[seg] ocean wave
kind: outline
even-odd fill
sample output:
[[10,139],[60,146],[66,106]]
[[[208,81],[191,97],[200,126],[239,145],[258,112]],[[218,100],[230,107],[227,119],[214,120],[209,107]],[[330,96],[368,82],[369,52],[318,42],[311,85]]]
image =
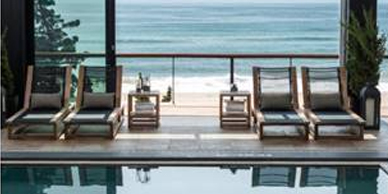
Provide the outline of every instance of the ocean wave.
[[[232,37],[227,36],[220,38],[221,37],[211,36],[204,37],[200,36],[190,36],[182,38],[174,37],[152,38],[151,36],[149,39],[145,37],[139,38],[121,39],[117,39],[116,43],[121,44],[129,43],[144,44],[142,43],[149,44],[158,44],[173,43],[196,42],[203,42],[201,41],[209,42],[209,41],[213,42],[217,41],[219,42],[242,41],[250,42],[277,41],[337,41],[338,39],[337,37],[327,36],[305,36],[307,37],[299,36],[294,36],[266,36],[248,37],[250,36]],[[88,43],[96,43],[91,40],[87,40]],[[95,42],[100,42],[99,40]]]
[[[222,90],[228,90],[230,86],[229,79],[229,75],[226,74],[218,76],[201,76],[175,77],[175,91],[182,93],[216,93]],[[167,90],[167,87],[172,86],[172,77],[158,77],[151,79],[151,85],[152,89],[163,91],[163,92]],[[253,85],[252,76],[248,76],[236,74],[235,77],[235,82],[239,89],[240,90],[245,90],[252,91]],[[131,90],[135,89],[135,78],[127,77],[123,77],[123,83],[125,90]],[[377,87],[383,92],[388,92],[388,80],[382,79]],[[302,91],[302,81],[299,76],[297,81],[299,93]],[[322,85],[321,89],[326,89],[330,90],[331,87],[327,85]]]
[[285,37],[278,37],[272,36],[274,37],[243,37],[233,38],[234,40],[241,41],[335,41],[339,39],[336,37],[322,37],[316,36],[312,37],[305,36],[307,37],[295,37],[291,36]]
[[138,39],[135,38],[131,39],[118,39],[117,38],[116,43],[120,44],[121,43],[140,43],[138,44],[145,43],[153,43],[151,44],[160,43],[165,43],[182,42],[179,40],[174,39],[176,40],[172,39],[174,38],[168,39],[156,39],[152,38],[148,39]]

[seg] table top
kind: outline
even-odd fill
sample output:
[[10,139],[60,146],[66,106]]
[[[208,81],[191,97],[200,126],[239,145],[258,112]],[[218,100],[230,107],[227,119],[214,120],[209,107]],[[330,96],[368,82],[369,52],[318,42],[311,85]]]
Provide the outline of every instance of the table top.
[[159,91],[155,91],[143,92],[145,91],[141,92],[131,91],[127,94],[133,96],[156,96],[160,95],[160,92]]
[[220,91],[220,95],[225,96],[249,96],[250,94],[250,92],[248,91]]

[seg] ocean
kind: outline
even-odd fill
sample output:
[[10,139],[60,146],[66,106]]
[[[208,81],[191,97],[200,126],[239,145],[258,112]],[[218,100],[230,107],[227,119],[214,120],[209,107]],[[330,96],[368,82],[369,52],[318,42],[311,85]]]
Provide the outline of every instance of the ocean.
[[[216,3],[181,4],[128,3],[124,0],[116,0],[116,53],[311,53],[334,54],[339,53],[340,7],[337,3],[277,4],[255,3],[254,4],[238,3],[229,4]],[[68,34],[78,36],[77,52],[103,52],[105,48],[105,36],[104,1],[87,0],[83,1],[75,0],[57,0],[56,10],[60,13],[65,20],[80,19],[81,25],[77,28],[68,31]],[[229,61],[221,59],[175,59],[176,75],[175,83],[177,92],[194,91],[216,91],[228,88],[229,74]],[[171,83],[172,59],[130,59],[118,58],[117,63],[125,68],[125,79],[133,89],[133,80],[139,72],[151,76],[152,85],[156,88],[165,90]],[[250,89],[252,80],[251,75],[251,67],[255,65],[282,66],[289,65],[289,61],[284,59],[261,59],[259,60],[236,60],[236,82],[239,87]],[[293,66],[338,66],[338,60],[301,60],[293,60]],[[380,3],[378,13],[378,23],[381,30],[388,33],[388,4]],[[382,84],[388,83],[388,60],[385,60],[382,70]],[[87,59],[83,64],[90,65],[104,65],[104,59]]]

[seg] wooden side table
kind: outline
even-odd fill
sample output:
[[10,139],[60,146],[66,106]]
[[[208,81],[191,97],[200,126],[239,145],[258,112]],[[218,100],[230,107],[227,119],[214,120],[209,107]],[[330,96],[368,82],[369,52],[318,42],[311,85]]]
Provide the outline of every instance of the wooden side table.
[[[250,128],[251,124],[251,95],[249,91],[238,91],[234,92],[228,91],[221,91],[219,97],[219,112],[220,126],[221,128],[228,127],[243,127]],[[223,100],[228,97],[229,98],[244,98],[245,100],[245,106],[244,111],[240,112],[231,112],[224,110],[224,104]]]
[[[130,91],[128,94],[128,128],[145,127],[154,127],[158,128],[160,124],[160,92],[158,91],[142,92]],[[147,97],[151,99],[151,98],[155,98],[155,106],[153,111],[149,112],[150,111],[144,112],[138,112],[133,109],[133,98],[137,98],[135,97]]]

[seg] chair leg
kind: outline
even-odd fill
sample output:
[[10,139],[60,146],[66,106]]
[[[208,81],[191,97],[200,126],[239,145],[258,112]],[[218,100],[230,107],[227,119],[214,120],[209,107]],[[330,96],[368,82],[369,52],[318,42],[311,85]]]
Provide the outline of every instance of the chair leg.
[[64,128],[65,138],[65,139],[69,139],[72,138],[73,134],[73,131],[71,129],[73,125],[71,124],[65,124]]
[[59,128],[58,123],[53,123],[53,139],[55,140],[59,139],[58,134],[58,130]]
[[304,138],[307,142],[309,139],[309,124],[305,124],[304,126],[305,132],[305,136]]
[[359,140],[364,140],[364,125],[360,125],[359,131],[360,129],[359,134]]
[[110,123],[109,128],[110,126],[110,139],[114,139],[118,132],[121,126],[122,122],[122,121],[119,117],[118,120],[114,121],[115,122]]
[[128,130],[130,130],[130,129],[133,125],[133,118],[130,116],[128,116]]
[[114,136],[115,131],[114,133],[115,129],[114,131],[115,125],[116,124],[112,123],[109,125],[110,131],[109,139],[110,137],[110,139],[114,139],[114,138],[115,134]]
[[128,116],[128,123],[127,124],[128,130],[132,128],[131,127],[132,123],[131,124],[132,120],[131,122],[131,118],[132,117]]
[[319,127],[316,123],[314,126],[314,140],[318,140],[319,138]]
[[262,140],[264,139],[264,129],[262,128],[264,128],[263,124],[259,124],[259,139]]
[[7,125],[6,129],[7,128],[8,135],[8,139],[13,139],[14,138],[13,133],[13,126],[11,125]]
[[8,138],[11,139],[17,139],[24,138],[20,135],[15,135],[15,133],[19,132],[19,131],[24,129],[30,125],[24,124],[18,124],[16,125],[10,124],[6,126],[6,129],[8,133]]

